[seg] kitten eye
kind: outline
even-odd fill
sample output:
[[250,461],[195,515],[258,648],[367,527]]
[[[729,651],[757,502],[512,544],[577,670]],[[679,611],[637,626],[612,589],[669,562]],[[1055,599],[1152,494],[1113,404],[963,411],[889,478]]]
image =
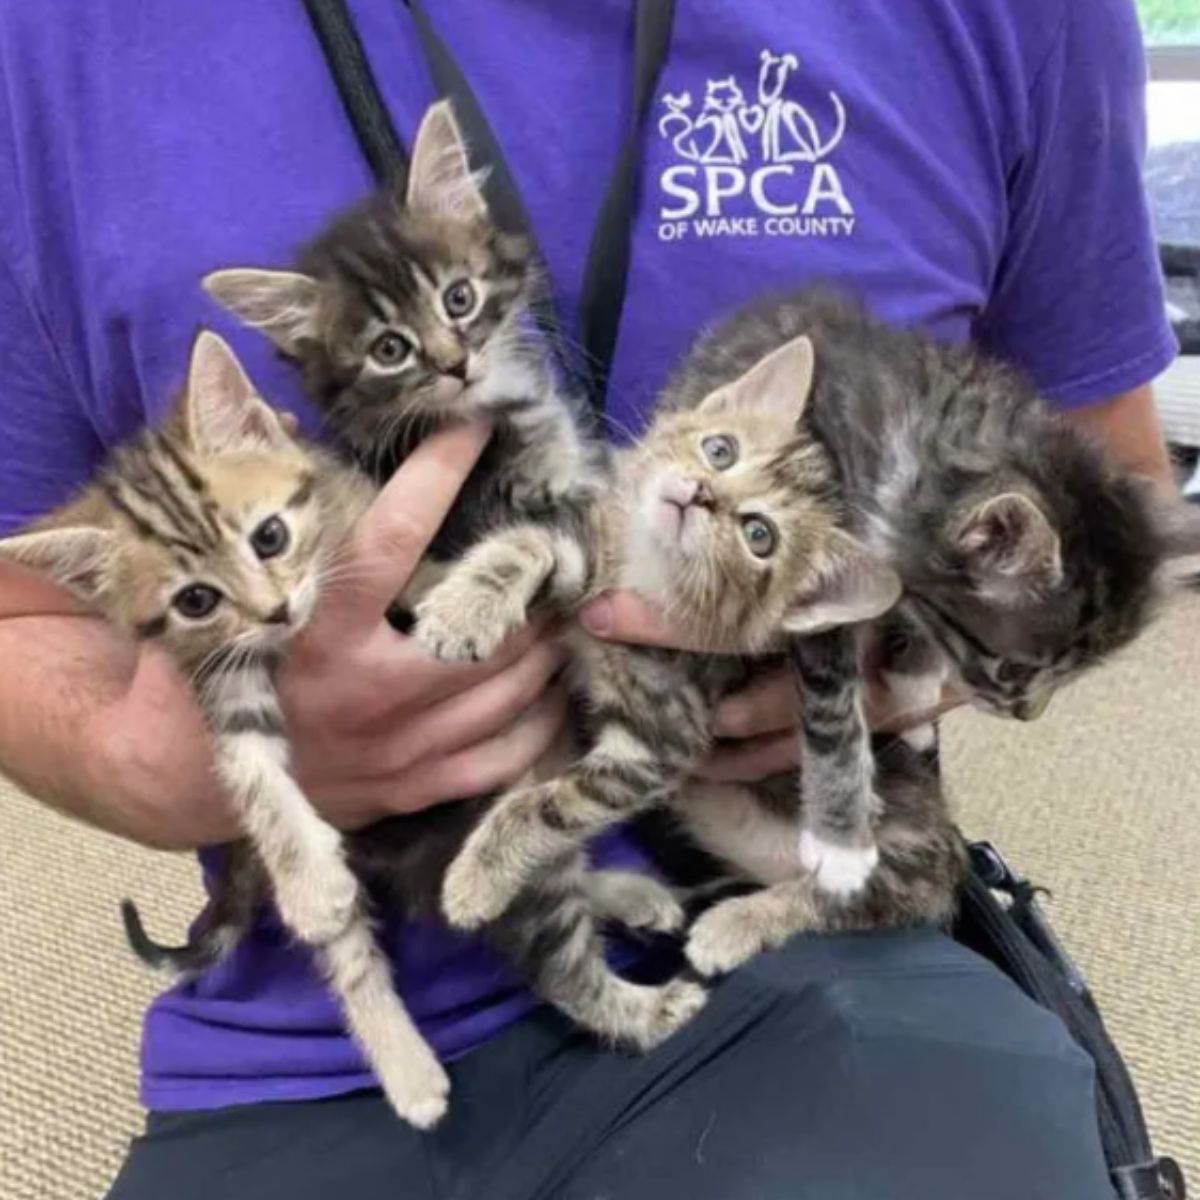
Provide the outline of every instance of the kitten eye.
[[767,518],[759,516],[747,516],[742,519],[743,535],[752,554],[759,558],[767,558],[773,553],[777,542],[777,534],[774,526]]
[[733,436],[721,435],[716,435],[704,439],[701,444],[703,452],[710,465],[720,471],[727,470],[737,462],[739,449],[737,440]]
[[277,516],[271,516],[259,524],[250,535],[250,544],[258,558],[264,561],[277,556],[285,551],[290,543],[290,533],[286,524]]
[[388,331],[377,337],[370,347],[369,354],[380,365],[391,367],[401,365],[410,357],[413,347],[409,339],[393,331]]
[[202,619],[212,613],[222,599],[222,593],[212,586],[203,584],[191,584],[181,589],[172,600],[172,605],[179,614],[189,620],[197,620]]
[[443,304],[448,315],[452,318],[462,318],[469,314],[474,308],[476,301],[476,293],[472,284],[466,279],[455,281],[443,292]]

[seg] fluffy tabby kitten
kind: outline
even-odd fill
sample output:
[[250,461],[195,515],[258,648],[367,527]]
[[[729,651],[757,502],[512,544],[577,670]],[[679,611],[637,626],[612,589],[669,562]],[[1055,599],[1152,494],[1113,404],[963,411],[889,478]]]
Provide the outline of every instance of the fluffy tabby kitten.
[[[341,1003],[348,1023],[398,1114],[424,1128],[444,1112],[448,1079],[394,991],[388,962],[375,943],[364,896],[344,857],[341,835],[316,813],[290,773],[288,740],[273,676],[290,640],[307,622],[343,539],[374,493],[362,475],[295,439],[276,413],[260,400],[224,341],[205,331],[194,344],[185,392],[161,428],[144,430],[112,453],[96,477],[75,498],[22,533],[0,542],[0,555],[47,571],[106,617],[138,639],[154,641],[170,654],[188,679],[213,738],[216,769],[236,807],[247,841],[231,854],[270,889],[285,925],[309,947]],[[230,947],[242,930],[214,921],[211,937],[183,960],[198,967]],[[125,915],[135,941],[147,943],[131,905]]]
[[[546,596],[569,608],[593,588],[629,586],[656,600],[699,644],[754,654],[778,645],[780,631],[799,634],[878,616],[895,602],[900,589],[893,573],[839,527],[831,464],[822,449],[799,431],[813,366],[810,342],[797,338],[703,398],[693,409],[661,412],[640,444],[620,456],[610,502],[595,507],[590,541],[573,545],[534,526],[512,526],[480,544],[418,604],[415,636],[442,658],[456,659],[497,643]],[[472,835],[447,877],[444,904],[451,923],[470,928],[502,912],[528,881],[600,830],[654,804],[678,802],[685,821],[688,805],[678,792],[712,742],[712,713],[720,697],[746,682],[755,664],[748,658],[612,645],[577,634],[577,657],[587,674],[581,685],[592,716],[593,747],[575,764],[551,782],[517,791],[499,803]],[[819,694],[817,705],[842,704],[853,685]]]
[[[1055,689],[1131,641],[1147,625],[1170,557],[1200,550],[1200,523],[1182,505],[1169,509],[1146,482],[1118,469],[1092,440],[1048,408],[1017,373],[971,349],[941,346],[915,332],[888,328],[845,299],[814,291],[758,301],[701,338],[661,400],[666,407],[690,410],[711,390],[801,334],[813,341],[816,360],[815,384],[804,427],[830,456],[851,530],[894,568],[904,587],[904,601],[886,623],[892,683],[917,708],[936,701],[947,673],[985,710],[1027,719],[1041,712]],[[803,698],[804,861],[827,891],[853,893],[865,883],[878,857],[872,827],[874,766],[858,702],[832,710],[813,701],[830,690],[842,694],[859,673],[855,630],[839,628],[792,644]]]
[[302,373],[307,394],[321,412],[330,436],[350,451],[370,474],[383,481],[424,436],[443,424],[475,416],[491,417],[496,431],[431,549],[435,558],[453,559],[497,521],[566,513],[592,493],[601,464],[602,444],[582,435],[575,405],[559,388],[528,308],[536,278],[530,247],[523,237],[502,231],[493,223],[448,101],[430,107],[415,137],[406,191],[380,190],[333,221],[300,255],[297,270],[230,269],[214,272],[204,279],[205,290],[248,324],[261,330]]

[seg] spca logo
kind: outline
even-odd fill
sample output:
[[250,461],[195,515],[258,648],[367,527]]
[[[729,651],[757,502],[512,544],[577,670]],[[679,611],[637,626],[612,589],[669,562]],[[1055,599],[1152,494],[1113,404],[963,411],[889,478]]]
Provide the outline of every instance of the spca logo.
[[846,109],[836,92],[828,93],[829,111],[821,124],[808,108],[786,95],[787,84],[800,63],[793,54],[778,55],[762,50],[755,101],[751,103],[734,76],[707,81],[704,99],[697,112],[691,93],[664,94],[657,129],[681,161],[664,170],[659,180],[662,198],[658,236],[665,241],[717,236],[848,236],[854,229],[855,213],[834,164],[828,160],[846,136]]

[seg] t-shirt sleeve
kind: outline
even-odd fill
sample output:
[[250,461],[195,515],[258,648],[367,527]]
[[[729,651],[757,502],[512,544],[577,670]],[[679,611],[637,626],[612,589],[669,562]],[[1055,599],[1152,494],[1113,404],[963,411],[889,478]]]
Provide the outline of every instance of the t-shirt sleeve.
[[1173,359],[1177,347],[1165,313],[1161,277],[1142,179],[1145,144],[1145,60],[1133,0],[1065,0],[1062,22],[1031,79],[1027,107],[1008,174],[1008,230],[989,305],[975,329],[979,342],[1027,370],[1045,395],[1066,409],[1104,400],[1154,379]]
[[55,350],[52,338],[6,262],[0,257],[0,536],[8,533],[61,502],[92,473],[103,454],[103,446]]

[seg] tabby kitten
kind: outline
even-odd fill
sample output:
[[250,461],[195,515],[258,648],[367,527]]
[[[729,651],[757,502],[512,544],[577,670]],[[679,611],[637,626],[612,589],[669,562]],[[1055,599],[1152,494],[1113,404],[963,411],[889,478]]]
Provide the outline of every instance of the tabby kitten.
[[[831,459],[850,530],[894,568],[904,587],[904,600],[887,622],[892,682],[916,709],[936,702],[947,674],[984,710],[1025,719],[1037,716],[1057,688],[1130,642],[1147,625],[1170,557],[1200,551],[1200,525],[1193,511],[1166,505],[1147,484],[1118,469],[1092,440],[1048,408],[1018,374],[972,349],[939,345],[915,332],[893,329],[871,319],[856,304],[818,290],[753,303],[701,338],[661,398],[665,408],[688,412],[710,391],[802,334],[813,341],[818,366],[804,427]],[[793,642],[792,652],[802,691],[803,861],[826,891],[851,895],[864,885],[879,853],[872,830],[874,766],[859,703],[815,704],[826,693],[844,697],[858,673],[857,630],[840,628]]]
[[[656,601],[699,644],[753,655],[778,647],[780,630],[798,634],[875,617],[893,604],[900,589],[893,573],[839,527],[833,473],[823,449],[799,431],[812,373],[812,346],[803,337],[784,346],[688,410],[661,412],[641,443],[621,455],[609,501],[593,509],[591,539],[578,543],[535,526],[512,526],[477,545],[418,605],[415,636],[442,659],[468,658],[479,646],[492,646],[527,618],[530,605],[548,598],[567,611],[593,588],[632,587]],[[723,695],[746,682],[756,664],[749,658],[607,644],[576,633],[576,648],[592,722],[593,746],[577,763],[551,782],[517,791],[499,803],[474,832],[447,876],[444,903],[450,922],[468,929],[497,916],[541,871],[606,827],[652,805],[672,802],[712,742],[713,708]],[[835,696],[827,691],[818,702],[845,702],[852,680]]]
[[551,518],[572,512],[592,494],[602,465],[602,443],[581,431],[578,406],[560,387],[528,308],[537,280],[529,242],[494,225],[448,100],[430,107],[415,137],[406,191],[383,189],[337,218],[300,255],[297,270],[230,269],[214,272],[204,279],[205,290],[242,320],[265,333],[302,374],[307,395],[320,410],[329,434],[382,482],[421,440],[446,423],[482,416],[494,421],[494,435],[430,550],[437,559],[452,560],[494,524],[520,516]]
[[[269,885],[284,924],[310,949],[341,1003],[348,1023],[397,1113],[419,1127],[431,1126],[445,1111],[448,1079],[393,989],[388,961],[375,942],[364,896],[345,859],[340,833],[317,815],[291,774],[284,716],[275,687],[275,673],[290,641],[309,619],[342,540],[372,498],[373,489],[359,473],[295,439],[283,419],[261,401],[226,343],[205,331],[194,342],[184,394],[161,428],[142,431],[112,453],[95,478],[72,500],[22,533],[0,542],[0,555],[47,571],[121,629],[162,646],[187,677],[213,738],[216,770],[235,806],[248,842],[232,849],[227,875],[253,894],[251,883]],[[183,966],[200,967],[221,956],[244,930],[219,919],[232,897],[218,895],[208,937],[180,956]],[[150,946],[131,905],[125,915],[135,945]]]

